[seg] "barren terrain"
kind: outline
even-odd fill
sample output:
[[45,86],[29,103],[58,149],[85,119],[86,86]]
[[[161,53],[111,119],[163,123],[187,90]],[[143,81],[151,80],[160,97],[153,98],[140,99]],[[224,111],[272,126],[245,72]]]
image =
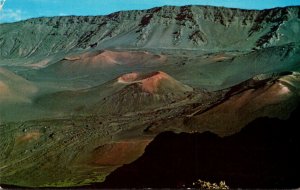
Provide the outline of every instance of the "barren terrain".
[[142,156],[146,148],[158,134],[168,131],[179,133],[197,134],[208,131],[224,138],[238,133],[248,124],[262,117],[287,120],[300,103],[300,7],[289,7],[258,11],[204,6],[189,6],[179,7],[165,6],[147,10],[118,12],[105,16],[86,17],[72,16],[30,19],[25,21],[0,25],[0,150],[0,184],[27,187],[68,187],[87,185],[97,182],[103,182],[108,175],[125,164],[130,164]]

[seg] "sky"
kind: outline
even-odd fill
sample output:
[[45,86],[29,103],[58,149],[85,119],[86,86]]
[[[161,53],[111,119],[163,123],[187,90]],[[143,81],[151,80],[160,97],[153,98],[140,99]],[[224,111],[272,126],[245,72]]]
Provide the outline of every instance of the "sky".
[[5,0],[0,0],[0,10],[2,2],[5,2],[0,13],[0,23],[10,22],[14,22],[30,18],[46,16],[54,16],[77,15],[103,15],[122,10],[135,10],[146,9],[166,5],[204,5],[208,5],[230,7],[248,9],[262,9],[295,5],[300,5],[300,0]]

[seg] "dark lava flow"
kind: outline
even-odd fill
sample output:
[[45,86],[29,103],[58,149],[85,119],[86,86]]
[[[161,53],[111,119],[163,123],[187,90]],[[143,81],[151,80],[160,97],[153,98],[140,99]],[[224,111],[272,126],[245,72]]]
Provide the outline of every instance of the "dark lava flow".
[[198,134],[188,134],[186,133],[176,134],[172,132],[165,132],[157,136],[148,146],[143,156],[134,162],[119,168],[108,176],[105,182],[100,184],[95,184],[89,187],[131,188],[154,187],[160,188],[167,187],[173,187],[192,186],[191,184],[198,179],[214,182],[225,180],[227,185],[233,188],[295,188],[300,187],[300,152],[299,123],[300,107],[299,105],[288,120],[282,120],[271,118],[259,118],[252,122],[238,133],[228,137],[221,138],[216,135],[209,132]]

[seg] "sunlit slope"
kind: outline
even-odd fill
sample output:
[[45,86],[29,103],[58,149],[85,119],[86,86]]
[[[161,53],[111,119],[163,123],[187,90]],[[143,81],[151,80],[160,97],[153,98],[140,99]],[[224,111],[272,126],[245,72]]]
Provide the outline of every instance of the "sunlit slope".
[[31,98],[38,90],[36,86],[32,83],[8,70],[0,67],[0,104],[10,103],[23,102],[27,103],[31,102]]

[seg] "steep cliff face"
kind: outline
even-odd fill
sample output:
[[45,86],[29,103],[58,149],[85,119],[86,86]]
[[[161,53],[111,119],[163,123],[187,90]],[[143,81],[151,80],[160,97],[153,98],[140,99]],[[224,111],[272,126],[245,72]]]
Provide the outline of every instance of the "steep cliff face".
[[226,50],[249,50],[253,48],[261,48],[293,42],[299,42],[297,35],[300,31],[300,15],[299,7],[294,7],[278,8],[260,11],[254,10],[244,10],[205,6],[187,6],[181,7],[166,6],[162,7],[139,11],[126,11],[114,13],[106,16],[72,16],[30,19],[25,21],[14,23],[0,25],[0,56],[4,58],[17,57],[26,57],[38,55],[50,55],[59,52],[69,52],[69,50],[95,48],[153,48],[176,49],[195,49],[211,51]]

